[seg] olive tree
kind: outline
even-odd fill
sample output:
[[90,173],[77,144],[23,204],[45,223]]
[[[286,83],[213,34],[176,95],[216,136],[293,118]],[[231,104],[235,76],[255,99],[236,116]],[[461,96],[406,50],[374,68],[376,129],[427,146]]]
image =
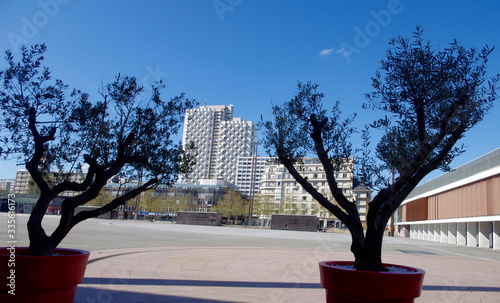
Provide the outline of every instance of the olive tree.
[[[178,173],[187,173],[193,163],[192,149],[183,150],[179,142],[174,142],[174,135],[178,132],[186,110],[194,105],[194,101],[185,98],[184,93],[164,101],[159,91],[165,86],[160,82],[154,85],[148,91],[137,83],[134,77],[118,75],[111,83],[102,86],[99,97],[95,101],[87,94],[75,89],[70,91],[63,81],[52,79],[50,70],[42,65],[47,46],[42,44],[21,48],[22,58],[17,63],[9,50],[5,54],[7,67],[0,71],[0,79],[3,83],[0,92],[2,125],[0,155],[5,159],[16,159],[25,165],[38,189],[39,196],[28,222],[29,248],[25,254],[36,255],[49,255],[77,223],[110,211],[143,192],[162,184],[172,184],[177,178]],[[94,210],[84,211],[75,214],[75,208],[96,198],[109,180],[119,173],[133,179],[144,180],[127,193],[121,193],[104,205]],[[50,203],[55,197],[63,195],[69,191],[78,193],[65,199],[62,204],[61,217],[58,227],[48,236],[42,226],[43,217]],[[85,174],[81,181],[74,179],[75,173]]]
[[[370,126],[383,131],[381,139],[375,148],[375,157],[371,157],[370,136],[365,128],[363,145],[360,149],[362,154],[356,164],[356,175],[369,186],[377,186],[379,191],[369,204],[365,230],[361,224],[356,204],[347,198],[337,184],[335,176],[336,167],[355,153],[349,140],[355,131],[352,126],[353,116],[342,120],[338,102],[328,112],[322,101],[324,95],[317,90],[318,84],[298,83],[298,94],[289,101],[273,107],[273,120],[260,123],[264,131],[265,147],[269,155],[285,167],[297,182],[324,207],[344,223],[350,231],[352,239],[351,251],[355,255],[355,269],[377,271],[384,270],[381,258],[383,235],[389,219],[407,196],[428,173],[440,168],[447,169],[451,161],[465,149],[457,144],[465,133],[483,119],[497,97],[496,92],[500,75],[487,80],[486,73],[487,58],[493,49],[486,47],[480,50],[464,48],[455,41],[443,50],[437,50],[422,38],[422,31],[418,28],[411,40],[401,37],[391,40],[387,55],[372,80],[373,92],[366,95],[367,101],[363,107],[379,111],[383,114]],[[333,199],[329,199],[315,188],[300,171],[301,158],[314,153],[322,164]],[[393,183],[387,177],[394,166],[397,177]]]

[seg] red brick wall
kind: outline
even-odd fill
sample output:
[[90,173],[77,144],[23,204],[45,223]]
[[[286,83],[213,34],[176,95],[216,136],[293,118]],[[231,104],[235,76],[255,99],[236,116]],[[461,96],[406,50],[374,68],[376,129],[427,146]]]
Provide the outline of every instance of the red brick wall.
[[425,196],[425,198],[421,198],[410,202],[405,204],[403,207],[403,221],[414,221],[427,220],[428,218],[428,200]]
[[429,197],[429,207],[428,220],[467,217],[475,216],[500,215],[500,176],[490,178],[480,181]]

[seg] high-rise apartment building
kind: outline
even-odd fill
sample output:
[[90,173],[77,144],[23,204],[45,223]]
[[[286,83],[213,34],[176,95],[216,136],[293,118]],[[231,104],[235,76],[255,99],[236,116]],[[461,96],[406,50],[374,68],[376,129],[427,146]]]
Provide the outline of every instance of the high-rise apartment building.
[[216,106],[201,106],[196,109],[191,109],[186,112],[184,125],[183,140],[184,146],[190,142],[194,142],[197,152],[196,165],[192,173],[188,176],[181,176],[179,180],[182,183],[187,183],[196,184],[202,179],[221,179],[236,185],[237,175],[237,161],[238,157],[249,157],[253,155],[254,151],[256,131],[255,124],[250,121],[245,121],[240,118],[233,118],[234,105],[218,105]]

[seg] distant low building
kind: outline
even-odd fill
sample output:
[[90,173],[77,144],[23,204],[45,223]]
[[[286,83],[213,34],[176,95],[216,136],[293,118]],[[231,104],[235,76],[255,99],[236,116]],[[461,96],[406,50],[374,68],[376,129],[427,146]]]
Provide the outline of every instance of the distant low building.
[[160,186],[156,188],[155,193],[156,196],[163,196],[180,198],[185,197],[192,199],[191,203],[192,207],[186,211],[201,212],[210,212],[217,202],[223,198],[229,190],[234,189],[234,185],[224,182],[223,184],[219,183],[220,184],[176,184],[172,186]]
[[31,213],[34,206],[38,199],[38,196],[29,194],[14,194],[14,195],[6,193],[0,193],[0,212],[8,212],[8,207],[9,201],[15,205],[15,213]]
[[221,226],[221,215],[217,213],[209,212],[199,213],[201,212],[186,212],[182,211],[177,213],[176,223],[179,224],[200,225],[215,226]]
[[278,230],[286,230],[305,231],[309,231],[316,232],[318,229],[318,219],[316,216],[296,215],[287,215],[273,214],[271,221],[271,229]]

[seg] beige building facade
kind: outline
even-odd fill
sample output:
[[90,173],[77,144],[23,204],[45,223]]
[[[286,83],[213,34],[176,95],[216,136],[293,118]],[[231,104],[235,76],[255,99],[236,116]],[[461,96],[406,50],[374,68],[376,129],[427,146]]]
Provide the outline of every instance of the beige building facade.
[[[284,166],[276,164],[268,164],[265,168],[260,183],[259,193],[254,209],[258,211],[260,216],[269,216],[273,214],[286,214],[313,215],[318,217],[323,227],[339,226],[340,221],[324,208],[293,179]],[[353,168],[353,159],[349,159],[336,173],[336,178],[339,189],[341,188],[347,199],[357,204],[358,210],[362,221],[366,220],[367,205],[371,198],[371,191],[364,186],[358,186],[354,179]],[[327,181],[325,173],[322,165],[318,159],[310,158],[305,158],[303,164],[300,168],[301,172],[316,189],[326,197],[333,200]]]
[[[36,193],[36,187],[31,177],[30,173],[26,170],[18,170],[16,174],[15,183],[13,191],[14,194],[32,194]],[[86,172],[76,173],[68,173],[64,172],[62,173],[54,172],[49,174],[49,178],[55,178],[55,176],[61,177],[63,175],[66,180],[74,181],[79,183],[83,182],[86,176]],[[61,194],[61,196],[68,197],[75,196],[81,192],[68,191]]]

